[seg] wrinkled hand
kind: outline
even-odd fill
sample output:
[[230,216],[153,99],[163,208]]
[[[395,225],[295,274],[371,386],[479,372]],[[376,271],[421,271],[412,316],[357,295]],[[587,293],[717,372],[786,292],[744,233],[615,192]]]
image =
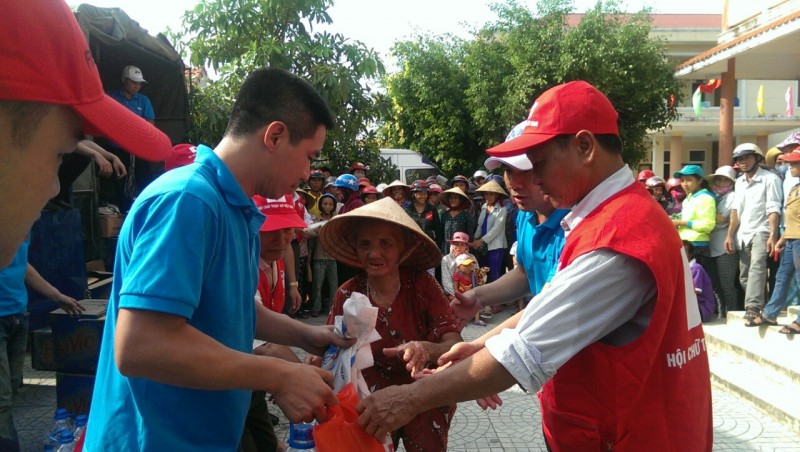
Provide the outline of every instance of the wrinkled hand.
[[112,173],[113,169],[111,163],[101,155],[97,154],[94,160],[97,166],[98,170],[100,176],[105,177],[109,177]]
[[420,341],[413,341],[391,348],[383,348],[384,355],[388,357],[395,357],[400,356],[406,363],[406,368],[411,374],[411,378],[416,378],[417,374],[425,369],[430,360],[430,354],[425,344]]
[[452,313],[460,328],[463,328],[469,321],[473,319],[480,306],[475,297],[474,292],[471,290],[464,293],[454,293],[455,298],[450,305]]
[[124,178],[127,174],[127,170],[125,166],[117,156],[113,155],[112,157],[111,164],[113,166],[114,172],[117,178]]
[[82,311],[86,309],[73,298],[60,293],[52,299],[59,305],[59,307],[71,316],[76,317],[80,315]]
[[286,416],[293,423],[317,421],[322,422],[327,421],[326,405],[336,405],[338,402],[331,388],[333,380],[333,374],[316,367],[301,364],[289,363],[291,367],[288,377],[283,379],[277,391],[272,393],[273,399]]
[[774,249],[775,253],[779,254],[783,252],[785,248],[785,242],[786,242],[784,238],[780,238],[775,245]]
[[718,213],[715,218],[715,223],[718,225],[724,224],[728,222],[728,219],[729,217],[720,213]]
[[358,403],[357,410],[360,414],[357,420],[358,425],[362,427],[366,433],[376,437],[379,441],[383,441],[389,433],[408,423],[416,414],[417,409],[410,403],[411,397],[412,385],[395,385],[377,391]]
[[330,344],[335,345],[343,349],[353,346],[357,342],[355,338],[344,339],[338,336],[334,331],[334,325],[323,325],[321,326],[309,326],[309,333],[304,336],[305,342],[301,345],[303,349],[312,354],[322,356]]

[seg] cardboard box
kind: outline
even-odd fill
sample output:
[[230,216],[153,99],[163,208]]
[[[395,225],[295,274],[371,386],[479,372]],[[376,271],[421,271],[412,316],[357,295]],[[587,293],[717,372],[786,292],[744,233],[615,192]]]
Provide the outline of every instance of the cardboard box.
[[88,413],[90,407],[95,379],[94,375],[73,374],[69,373],[56,372],[56,386],[57,406],[60,408],[65,408],[68,412],[73,414]]
[[125,216],[119,215],[100,215],[99,218],[100,229],[100,233],[101,237],[106,238],[118,237]]
[[51,371],[56,370],[54,355],[54,345],[52,331],[49,327],[35,330],[31,332],[32,339],[31,350],[31,354],[32,368],[37,370],[46,371]]
[[86,310],[80,317],[74,318],[59,309],[50,313],[54,348],[54,363],[56,371],[83,374],[92,374],[96,372],[105,321],[105,314],[108,300],[100,300],[88,299],[79,301]]

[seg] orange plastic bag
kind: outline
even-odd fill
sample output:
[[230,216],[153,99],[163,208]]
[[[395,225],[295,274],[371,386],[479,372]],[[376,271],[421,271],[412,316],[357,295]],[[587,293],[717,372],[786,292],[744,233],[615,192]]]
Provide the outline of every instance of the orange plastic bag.
[[366,433],[356,422],[358,415],[356,408],[359,401],[354,385],[350,382],[336,395],[340,405],[327,407],[328,420],[314,427],[313,434],[316,451],[323,452],[354,451],[383,452],[384,448],[376,438]]

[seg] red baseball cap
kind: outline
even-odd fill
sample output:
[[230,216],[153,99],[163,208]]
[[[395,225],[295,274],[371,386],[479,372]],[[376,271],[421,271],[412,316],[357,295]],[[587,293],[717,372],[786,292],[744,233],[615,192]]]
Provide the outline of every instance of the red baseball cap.
[[575,81],[556,86],[546,91],[536,100],[531,108],[522,133],[518,137],[486,150],[490,156],[503,157],[522,154],[529,148],[543,143],[559,135],[574,134],[586,129],[594,134],[608,134],[619,135],[617,123],[618,114],[606,96],[586,81]]
[[306,228],[307,226],[298,214],[291,199],[291,194],[278,199],[268,199],[255,194],[252,199],[259,211],[267,217],[260,229],[263,232],[268,232],[291,228]]
[[164,163],[165,171],[167,171],[193,163],[195,161],[197,149],[195,145],[184,143],[175,145],[172,149],[171,153]]
[[84,119],[84,130],[86,134],[108,137],[133,154],[146,160],[161,161],[169,156],[171,149],[170,140],[165,134],[104,93],[97,69],[86,40],[79,27],[71,10],[63,0],[3,1],[3,13],[0,22],[0,100],[24,101],[55,104],[69,106]]

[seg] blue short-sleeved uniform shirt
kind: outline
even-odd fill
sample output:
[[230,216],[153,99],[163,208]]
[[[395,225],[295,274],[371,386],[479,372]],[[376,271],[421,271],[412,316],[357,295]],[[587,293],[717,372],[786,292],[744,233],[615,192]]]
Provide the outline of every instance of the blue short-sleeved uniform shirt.
[[150,184],[136,200],[121,229],[115,263],[115,273],[104,332],[87,432],[86,451],[133,450],[181,451],[188,450],[235,450],[240,439],[251,396],[250,391],[238,390],[212,391],[183,388],[139,378],[129,378],[118,372],[114,357],[114,331],[120,309],[141,309],[185,317],[190,325],[226,346],[250,354],[255,331],[254,295],[258,281],[259,229],[265,219],[245,194],[228,169],[210,148],[199,146],[195,163],[169,172]]
[[[155,115],[150,99],[146,96],[140,93],[135,94],[130,100],[126,97],[122,88],[115,89],[109,90],[106,93],[115,100],[126,107],[129,110],[135,114],[147,120],[155,120]],[[121,147],[116,143],[110,140],[109,141],[109,145],[116,148]]]
[[564,230],[559,223],[570,210],[564,209],[555,209],[544,223],[536,225],[537,218],[535,212],[519,212],[517,218],[517,251],[516,258],[518,262],[526,272],[532,296],[538,294],[546,283],[550,281],[557,269],[558,259],[565,242]]
[[118,88],[116,89],[108,90],[107,94],[135,114],[147,120],[155,119],[154,111],[150,99],[146,96],[140,93],[135,94],[130,100],[126,97],[122,88]]
[[28,261],[28,250],[30,242],[30,236],[20,246],[12,261],[9,266],[0,271],[0,317],[23,314],[27,311],[28,295],[25,283],[25,278]]

